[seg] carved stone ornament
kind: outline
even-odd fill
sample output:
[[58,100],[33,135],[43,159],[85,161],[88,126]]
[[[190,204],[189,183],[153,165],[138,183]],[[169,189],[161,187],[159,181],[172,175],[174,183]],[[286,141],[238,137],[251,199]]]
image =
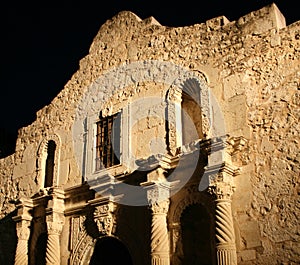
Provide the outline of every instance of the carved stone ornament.
[[63,227],[63,223],[49,222],[47,224],[48,234],[53,234],[60,235],[60,234],[62,231]]
[[21,224],[21,226],[17,227],[17,234],[18,240],[28,240],[30,235],[30,230],[29,225],[30,227],[30,223],[29,221],[25,221],[23,220]]
[[231,197],[234,191],[235,191],[235,187],[232,184],[223,182],[217,182],[212,186],[211,186],[208,188],[208,192],[213,195],[216,196],[216,199],[231,200]]
[[154,203],[150,205],[151,210],[153,214],[167,214],[169,209],[169,200],[166,200],[158,203]]
[[108,216],[99,217],[99,218],[95,220],[100,234],[105,235],[111,235],[112,230],[113,226],[113,217],[110,215],[106,215]]
[[100,205],[95,208],[94,215],[94,220],[97,225],[99,233],[103,235],[111,235],[113,227],[114,221],[113,213],[114,209],[114,207],[113,203],[105,203],[107,204]]
[[182,89],[178,87],[174,86],[173,86],[169,89],[168,94],[168,100],[172,101],[173,102],[178,103],[180,104],[182,100]]

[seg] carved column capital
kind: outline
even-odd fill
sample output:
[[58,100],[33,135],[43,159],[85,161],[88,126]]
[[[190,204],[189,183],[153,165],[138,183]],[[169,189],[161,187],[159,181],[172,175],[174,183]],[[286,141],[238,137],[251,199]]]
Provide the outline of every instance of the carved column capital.
[[223,163],[223,164],[212,166],[214,167],[207,168],[206,174],[207,173],[209,177],[209,179],[208,192],[216,197],[216,199],[225,199],[230,200],[233,193],[235,191],[234,178],[238,173],[239,175],[239,169],[227,163]]
[[30,227],[33,216],[32,215],[33,203],[31,199],[25,198],[20,198],[17,203],[16,205],[17,211],[17,215],[12,219],[16,222],[16,226],[18,239],[23,240],[28,240],[30,235]]
[[169,209],[169,200],[166,200],[158,203],[154,203],[150,205],[150,208],[153,214],[167,214]]
[[170,195],[170,193],[171,183],[167,181],[165,175],[163,174],[167,171],[159,166],[158,168],[154,170],[147,174],[147,181],[140,184],[145,189],[147,193],[147,197],[149,205],[152,205],[159,202],[164,201],[169,199]]
[[235,190],[235,187],[231,184],[222,182],[218,182],[208,188],[208,192],[214,196],[215,196],[217,200],[231,200],[232,195]]
[[27,220],[22,220],[21,222],[17,223],[17,234],[18,240],[29,240],[30,234],[30,229],[31,221]]
[[58,223],[54,222],[47,222],[47,228],[48,234],[59,235],[61,234],[63,227],[63,223],[61,222]]

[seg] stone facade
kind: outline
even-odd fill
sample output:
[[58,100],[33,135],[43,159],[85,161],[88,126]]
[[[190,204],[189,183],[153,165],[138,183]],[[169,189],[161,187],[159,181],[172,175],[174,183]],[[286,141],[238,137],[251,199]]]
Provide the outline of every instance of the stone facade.
[[[300,264],[299,227],[299,206],[300,60],[300,21],[286,26],[284,17],[274,3],[231,22],[221,15],[204,23],[175,28],[163,26],[152,17],[142,20],[130,12],[121,12],[102,25],[92,44],[88,55],[81,60],[79,69],[52,102],[37,112],[37,119],[30,125],[20,129],[14,154],[0,160],[0,264],[62,264],[104,264],[108,258],[114,265],[120,257],[124,264],[144,265],[215,264]],[[97,168],[95,160],[104,158],[96,156],[99,131],[96,127],[100,114],[104,117],[118,116],[120,134],[113,147],[119,153],[116,165]]]

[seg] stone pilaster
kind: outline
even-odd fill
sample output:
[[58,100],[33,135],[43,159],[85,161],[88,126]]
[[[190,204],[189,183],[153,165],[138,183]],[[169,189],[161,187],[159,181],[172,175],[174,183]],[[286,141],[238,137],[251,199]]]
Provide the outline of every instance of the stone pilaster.
[[167,141],[167,145],[170,152],[174,155],[176,151],[176,149],[182,145],[182,127],[181,129],[182,123],[181,103],[182,101],[182,90],[176,87],[173,87],[169,89],[167,97],[168,102],[166,111],[167,115],[168,129],[166,137]]
[[147,191],[147,196],[152,216],[151,229],[151,265],[170,265],[170,249],[168,232],[167,225],[167,215],[169,208],[169,192],[170,187],[165,183],[161,183],[147,182],[143,184]]
[[51,198],[48,202],[48,206],[46,210],[46,215],[47,213],[46,219],[48,235],[46,253],[46,265],[61,265],[60,258],[60,247],[61,249],[60,240],[60,235],[62,231],[64,223],[64,192],[54,187],[49,194]]
[[182,234],[181,227],[180,223],[174,223],[170,225],[170,234],[171,240],[172,258],[172,263],[173,265],[177,265],[181,264],[181,259],[182,261],[184,254],[183,252],[183,248],[181,240]]
[[18,241],[17,243],[17,247],[15,257],[15,265],[27,265],[28,263],[28,242],[30,235],[30,228],[32,217],[31,213],[29,212],[32,210],[33,206],[32,200],[23,198],[21,199],[20,199],[17,205],[17,214],[18,215],[13,218],[16,223]]
[[216,172],[212,167],[211,171],[210,180],[208,191],[214,196],[216,209],[215,212],[215,224],[216,240],[217,262],[218,265],[236,265],[237,263],[235,236],[233,222],[231,204],[231,198],[234,191],[233,177],[235,173],[234,169],[225,164],[217,168]]

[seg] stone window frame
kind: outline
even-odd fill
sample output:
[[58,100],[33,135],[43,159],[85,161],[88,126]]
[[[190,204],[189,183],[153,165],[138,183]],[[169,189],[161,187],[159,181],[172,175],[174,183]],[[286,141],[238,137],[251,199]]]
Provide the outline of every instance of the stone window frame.
[[44,189],[45,176],[46,172],[45,173],[46,167],[46,163],[48,152],[48,144],[51,140],[52,141],[54,142],[56,146],[54,159],[53,176],[52,187],[54,186],[58,186],[59,184],[59,163],[60,159],[61,141],[59,136],[55,134],[53,134],[44,138],[41,142],[38,148],[37,155],[37,181],[40,188],[40,189]]
[[103,117],[115,115],[115,114],[120,115],[120,155],[119,159],[120,163],[107,168],[99,169],[97,171],[96,164],[96,145],[97,123],[99,120],[99,115],[101,110],[94,114],[86,118],[86,132],[87,136],[86,141],[86,153],[84,156],[84,163],[85,165],[83,174],[84,180],[88,180],[87,177],[94,179],[98,178],[105,175],[109,175],[114,176],[124,172],[128,170],[128,166],[132,169],[131,165],[128,165],[129,158],[130,152],[130,134],[129,129],[130,121],[129,108],[124,108],[112,113],[103,113]]
[[[110,115],[103,117],[102,112],[100,112],[99,119],[96,123],[95,148],[95,171],[96,171],[118,165],[120,164],[119,158],[120,156],[120,146],[121,120],[118,114]],[[115,132],[120,139],[116,139]]]

